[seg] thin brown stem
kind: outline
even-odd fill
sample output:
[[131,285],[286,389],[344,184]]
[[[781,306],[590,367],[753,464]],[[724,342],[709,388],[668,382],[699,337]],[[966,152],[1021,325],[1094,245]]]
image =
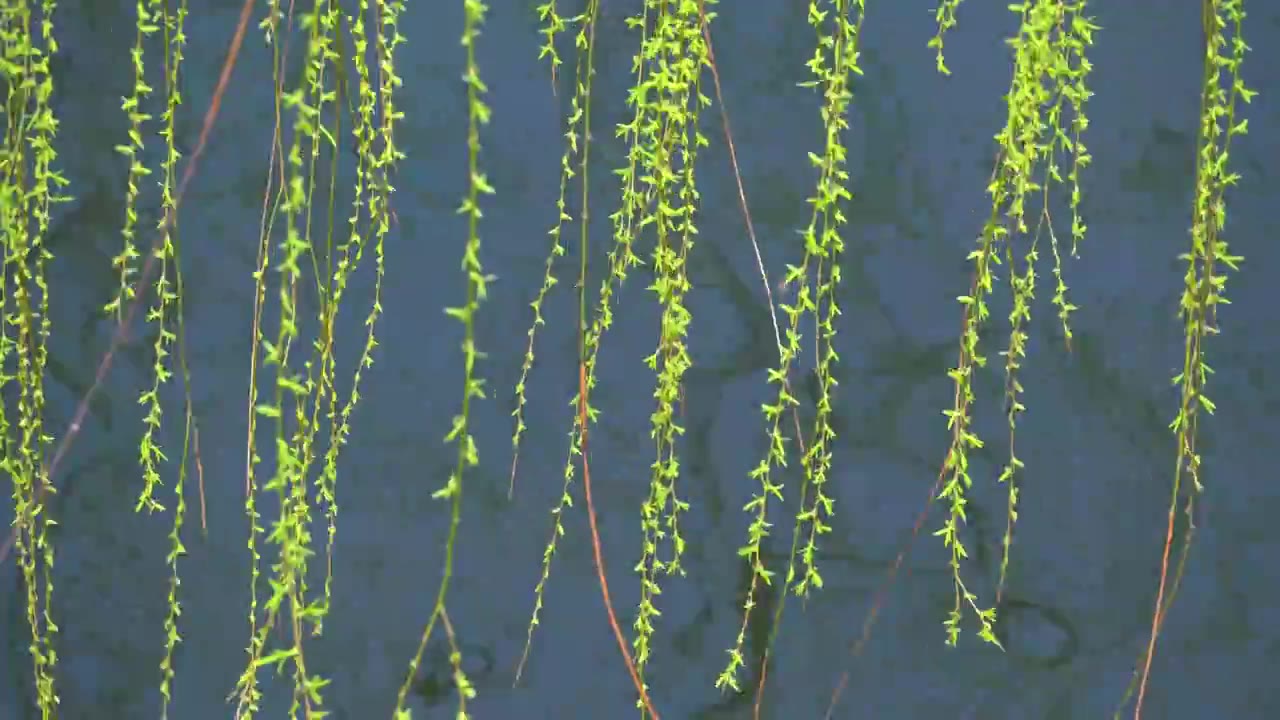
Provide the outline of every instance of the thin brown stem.
[[661,720],[653,706],[637,671],[616,617],[613,607],[606,575],[593,500],[591,479],[588,458],[588,425],[587,376],[585,362],[579,362],[579,421],[581,425],[581,450],[583,478],[594,560],[597,573],[598,581],[610,625],[632,681],[640,697],[641,702],[651,720]]
[[[870,635],[871,630],[888,595],[893,586],[897,574],[904,560],[909,553],[932,507],[934,499],[940,491],[945,472],[945,466],[940,471],[923,508],[918,513],[909,538],[897,554],[893,563],[877,591],[870,610],[865,617],[858,640],[851,646],[850,656],[855,659],[860,655]],[[824,720],[831,720],[836,706],[849,681],[851,672],[847,667],[843,672],[834,690]]]
[[207,513],[204,484],[204,477],[202,460],[200,447],[199,432],[198,426],[193,426],[194,454],[197,476],[200,504],[201,523],[202,535],[207,538]]
[[1165,542],[1163,547],[1159,587],[1156,598],[1151,629],[1134,711],[1134,720],[1140,720],[1157,639],[1163,618],[1161,610],[1164,600],[1171,549],[1173,542],[1175,519],[1175,510],[1172,505],[1168,512],[1168,516]]

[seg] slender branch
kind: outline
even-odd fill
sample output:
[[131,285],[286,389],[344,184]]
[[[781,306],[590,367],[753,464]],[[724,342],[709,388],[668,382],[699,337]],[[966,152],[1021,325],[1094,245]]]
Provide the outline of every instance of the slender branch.
[[585,362],[579,362],[579,420],[581,424],[581,450],[583,478],[594,560],[600,589],[611,628],[630,675],[644,708],[653,720],[660,720],[659,715],[653,707],[644,685],[639,676],[616,617],[613,607],[606,575],[593,500],[591,479],[588,458],[588,428],[587,379]]

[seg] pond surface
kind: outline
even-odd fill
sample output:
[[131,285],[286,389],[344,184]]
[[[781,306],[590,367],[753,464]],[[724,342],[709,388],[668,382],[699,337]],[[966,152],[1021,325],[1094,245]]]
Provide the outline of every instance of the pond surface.
[[[848,145],[854,184],[841,303],[832,532],[821,546],[826,590],[787,607],[771,669],[764,717],[819,718],[842,671],[852,672],[836,718],[1109,718],[1147,641],[1175,451],[1170,431],[1182,342],[1175,312],[1188,233],[1200,61],[1197,3],[1099,3],[1088,142],[1096,160],[1084,177],[1088,238],[1066,271],[1076,312],[1074,352],[1067,354],[1043,283],[1031,330],[1018,449],[1027,466],[1002,628],[1005,655],[966,632],[954,650],[942,645],[952,589],[935,513],[926,522],[859,660],[847,651],[928,493],[947,442],[945,418],[968,251],[987,211],[984,188],[1010,71],[1003,43],[1015,21],[998,3],[965,3],[947,44],[951,78],[934,72],[932,3],[871,1]],[[515,500],[507,501],[514,387],[554,217],[565,89],[553,96],[531,3],[494,3],[477,51],[494,112],[481,159],[498,194],[485,206],[483,266],[498,277],[476,323],[490,397],[473,411],[481,462],[468,476],[450,615],[462,638],[478,718],[627,718],[633,697],[600,603],[581,501],[567,519],[523,683],[512,689],[554,504],[559,496],[577,375],[573,254],[565,258],[538,342]],[[459,3],[411,3],[403,20],[401,164],[375,366],[367,375],[340,474],[334,605],[323,637],[308,645],[310,666],[333,681],[325,696],[335,719],[387,717],[438,586],[447,507],[432,498],[456,460],[442,440],[461,399],[460,333],[441,308],[460,303],[465,121]],[[1145,713],[1161,720],[1280,717],[1280,523],[1272,448],[1280,435],[1279,335],[1273,314],[1279,266],[1271,161],[1280,155],[1280,7],[1250,6],[1245,77],[1262,94],[1246,111],[1252,131],[1232,148],[1241,183],[1228,197],[1230,243],[1247,262],[1229,281],[1220,334],[1207,346],[1217,415],[1202,424],[1206,492],[1185,586],[1161,636]],[[749,472],[764,452],[765,371],[775,360],[767,311],[714,108],[703,119],[701,241],[691,255],[693,325],[683,458],[688,577],[666,584],[648,681],[664,718],[749,718],[750,703],[712,688],[739,624]],[[182,213],[189,334],[207,503],[207,537],[189,516],[173,717],[228,718],[225,698],[243,668],[249,583],[243,493],[253,265],[270,128],[269,53],[256,30],[248,37],[222,117]],[[61,628],[59,689],[65,718],[157,716],[169,516],[136,515],[138,396],[150,364],[148,330],[135,329],[60,478],[56,613]],[[118,251],[124,172],[111,148],[125,137],[118,99],[129,91],[132,3],[62,2],[58,105],[64,164],[76,195],[54,229],[55,336],[50,369],[51,428],[63,428],[108,342],[110,323],[93,314],[116,288],[108,260]],[[795,1],[723,3],[715,46],[745,183],[772,283],[796,257],[813,177],[805,153],[818,150],[817,96],[799,87],[814,37]],[[596,499],[613,594],[625,625],[634,611],[640,506],[647,492],[652,376],[642,363],[657,342],[658,316],[639,269],[623,291],[624,312],[606,338],[594,401],[603,416],[591,443]],[[969,576],[988,599],[998,567],[1006,495],[994,481],[1005,451],[996,372],[978,380],[977,430],[992,442],[974,458]],[[612,209],[622,148],[614,138],[636,40],[624,23],[638,2],[604,0],[591,195]],[[192,10],[182,138],[191,147],[240,5],[227,0]],[[0,570],[0,716],[33,718],[21,592],[11,563]],[[416,718],[453,717],[444,636],[436,633],[412,701]],[[372,280],[366,268],[348,295],[340,378],[357,353]],[[266,717],[280,717],[288,697],[285,680],[264,671]],[[769,559],[785,557],[789,518],[777,509]],[[180,395],[170,392],[168,448],[179,448]],[[608,214],[600,211],[592,263],[603,264]],[[1006,309],[997,304],[992,356]]]

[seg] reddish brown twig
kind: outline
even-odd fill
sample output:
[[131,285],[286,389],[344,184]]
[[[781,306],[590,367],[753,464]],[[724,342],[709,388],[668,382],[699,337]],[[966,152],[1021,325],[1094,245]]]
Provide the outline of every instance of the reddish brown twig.
[[591,477],[589,472],[588,449],[587,375],[585,361],[579,361],[579,421],[581,425],[581,450],[583,477],[588,517],[592,541],[592,547],[599,585],[611,628],[630,675],[644,708],[653,720],[660,720],[658,713],[654,709],[638,673],[622,633],[612,605],[597,526],[597,520],[593,502]]
[[[933,485],[925,504],[918,514],[910,536],[898,553],[889,571],[877,590],[873,603],[864,620],[858,640],[851,646],[850,656],[854,658],[859,656],[867,641],[878,614],[894,584],[898,572],[905,558],[910,551],[932,507],[934,499],[939,492],[946,470],[945,463]],[[847,667],[842,673],[831,699],[824,720],[831,720],[836,706],[850,678],[850,671]]]
[[204,487],[204,480],[203,467],[200,448],[199,435],[198,427],[195,427],[193,432],[194,444],[194,457],[196,465],[200,501],[201,523],[202,534],[207,538],[207,512]]
[[1164,601],[1175,522],[1175,511],[1172,505],[1168,513],[1166,538],[1163,549],[1159,587],[1155,603],[1156,610],[1153,614],[1151,630],[1134,712],[1134,720],[1140,720],[1151,668],[1156,643],[1163,617],[1161,610]]

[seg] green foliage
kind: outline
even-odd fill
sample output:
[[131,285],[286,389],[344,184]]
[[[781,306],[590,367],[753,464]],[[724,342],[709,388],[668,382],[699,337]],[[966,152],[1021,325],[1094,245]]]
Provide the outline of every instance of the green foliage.
[[[404,157],[394,143],[394,125],[401,118],[393,95],[401,81],[394,71],[394,50],[404,40],[396,28],[402,3],[359,4],[355,18],[343,16],[338,2],[320,1],[298,21],[307,38],[307,60],[299,88],[287,93],[283,89],[284,64],[279,40],[292,32],[278,6],[274,6],[261,26],[272,46],[278,115],[294,111],[293,141],[286,155],[279,126],[276,130],[269,177],[279,177],[274,204],[267,189],[258,264],[254,321],[255,347],[251,359],[250,408],[246,510],[252,526],[248,545],[253,562],[249,662],[235,689],[240,717],[252,716],[258,704],[257,670],[264,665],[290,663],[294,669],[294,712],[303,709],[309,718],[323,716],[321,690],[328,681],[305,670],[304,630],[320,635],[332,592],[332,552],[336,536],[338,459],[347,438],[364,371],[372,365],[385,264],[385,241],[394,221],[391,179],[396,163]],[[364,342],[346,401],[340,401],[336,370],[336,325],[349,279],[361,263],[369,245],[374,249],[375,279]],[[272,592],[259,619],[257,599],[259,528],[255,497],[260,490],[276,490],[281,511],[268,540],[277,546],[279,560],[273,568]],[[297,309],[304,254],[309,261],[318,303],[312,352],[301,374],[290,369],[288,357],[304,319]],[[352,115],[349,129],[356,151],[355,180],[345,236],[335,247],[336,180],[344,113]],[[278,301],[282,320],[275,343],[264,339],[260,327],[270,260],[268,241],[278,213],[285,215],[285,239],[280,248]],[[310,599],[308,560],[315,554],[310,531],[312,504],[323,507],[327,524],[326,566],[323,596]],[[260,489],[252,470],[261,459],[254,444],[255,415],[267,418],[276,424],[276,474]],[[314,242],[316,169],[326,158],[330,165],[324,245]],[[277,368],[275,403],[257,404],[258,345],[265,365]],[[287,601],[293,642],[289,648],[268,652],[267,637]],[[312,497],[308,484],[311,466],[319,460],[318,437],[327,441]],[[291,399],[293,433],[286,437],[286,396]],[[376,23],[377,34],[371,43],[367,26]],[[348,69],[354,69],[356,88],[348,80]],[[377,69],[376,78],[369,62],[371,50]]]
[[945,75],[950,75],[951,73],[944,60],[943,46],[946,33],[957,24],[956,15],[959,6],[963,0],[941,0],[935,14],[935,18],[938,28],[938,33],[928,42],[928,47],[935,50],[937,71]]
[[59,700],[55,684],[57,626],[52,614],[54,549],[48,531],[56,522],[48,511],[47,499],[54,489],[44,459],[53,438],[44,429],[44,373],[48,358],[47,342],[51,332],[46,271],[52,256],[45,246],[52,204],[68,199],[58,193],[68,182],[55,168],[57,121],[48,102],[54,90],[49,60],[59,49],[53,34],[54,1],[46,0],[37,7],[27,3],[7,3],[0,15],[0,67],[7,93],[4,104],[5,134],[0,150],[0,218],[3,222],[4,271],[0,280],[0,387],[16,381],[18,386],[16,427],[6,410],[0,410],[0,434],[3,438],[3,458],[0,464],[13,483],[15,549],[26,594],[26,618],[32,636],[28,648],[32,658],[37,704],[44,719],[55,717]]
[[[163,74],[164,108],[160,116],[162,125],[157,132],[164,142],[160,187],[161,215],[155,229],[160,238],[146,263],[160,266],[153,290],[154,298],[145,320],[156,325],[151,387],[140,395],[139,404],[147,408],[138,452],[144,485],[134,510],[163,511],[164,507],[154,496],[162,482],[160,465],[168,459],[156,438],[163,420],[162,387],[173,377],[171,344],[178,342],[185,399],[185,426],[182,457],[174,487],[176,502],[166,558],[170,571],[165,622],[165,646],[161,664],[162,716],[167,717],[173,677],[173,653],[181,638],[177,628],[180,613],[178,559],[186,553],[181,534],[187,508],[184,490],[188,461],[196,428],[191,402],[182,299],[183,288],[177,218],[178,165],[182,154],[177,150],[176,119],[182,101],[179,80],[186,40],[184,25],[189,10],[184,0],[175,7],[167,0],[150,0],[136,4],[135,44],[131,52],[135,83],[131,96],[123,99],[122,108],[129,120],[128,143],[115,147],[129,161],[123,230],[124,247],[112,262],[120,274],[120,291],[103,309],[120,323],[127,322],[126,307],[138,296],[130,281],[137,273],[137,200],[141,191],[137,182],[153,173],[144,160],[144,128],[155,117],[148,110],[153,88],[147,83],[145,58],[159,49]],[[161,35],[158,49],[152,38],[158,31]]]
[[[293,666],[294,693],[291,715],[304,705],[309,717],[322,702],[319,691],[326,682],[307,671],[300,627],[304,622],[317,623],[324,611],[323,605],[307,601],[309,560],[312,556],[311,513],[306,478],[315,432],[306,409],[314,388],[309,361],[305,377],[290,366],[290,354],[299,335],[300,316],[297,303],[303,255],[312,252],[312,202],[315,190],[315,170],[323,145],[333,145],[332,135],[323,128],[322,114],[332,95],[325,83],[337,20],[336,10],[323,0],[316,0],[310,13],[301,14],[300,27],[307,33],[306,58],[300,86],[280,97],[283,110],[293,113],[293,140],[287,153],[281,210],[285,221],[285,236],[280,245],[278,299],[280,318],[275,341],[263,340],[263,363],[275,371],[275,392],[271,404],[258,405],[257,412],[275,424],[276,467],[273,476],[261,489],[277,493],[280,511],[266,540],[278,547],[278,561],[272,566],[271,595],[266,602],[266,621],[257,629],[259,649],[265,646],[265,634],[274,626],[280,609],[286,606],[293,629],[291,647],[277,658],[282,665],[287,659]],[[251,652],[249,674],[263,658]],[[291,409],[295,426],[291,434],[287,418]]]
[[[167,0],[153,0],[149,12],[139,4],[137,20],[137,43],[134,50],[135,84],[134,96],[125,100],[124,107],[133,124],[129,134],[132,145],[117,148],[130,159],[128,201],[136,197],[136,176],[150,173],[130,149],[142,149],[141,124],[152,116],[140,112],[141,103],[151,93],[143,78],[144,39],[160,29],[162,42],[165,108],[161,115],[163,126],[158,132],[165,144],[161,185],[161,215],[156,230],[161,236],[153,260],[159,264],[153,304],[145,319],[157,325],[152,387],[141,395],[138,403],[148,408],[139,450],[144,483],[135,511],[145,508],[150,512],[165,509],[154,497],[155,488],[162,483],[158,465],[167,459],[155,438],[163,417],[160,390],[172,376],[168,361],[171,356],[170,345],[177,340],[185,394],[185,427],[182,458],[174,488],[176,503],[166,560],[170,567],[165,628],[165,651],[160,663],[161,673],[162,717],[167,717],[173,674],[173,651],[181,640],[177,625],[180,614],[178,558],[187,554],[180,535],[187,510],[184,488],[194,426],[186,348],[182,299],[183,279],[180,260],[175,194],[178,181],[177,166],[181,156],[176,146],[176,116],[182,100],[178,85],[185,44],[184,22],[189,11],[184,0],[174,9]],[[123,292],[104,309],[122,319],[122,302],[135,296],[127,281],[133,274],[132,261],[138,257],[133,242],[136,211],[127,203],[124,231],[125,247],[118,259]],[[177,332],[165,323],[171,321]]]
[[[865,5],[862,1],[833,0],[831,10],[822,10],[816,1],[809,4],[808,20],[818,32],[815,50],[807,65],[815,79],[800,85],[821,90],[824,102],[821,111],[825,140],[823,154],[810,153],[809,160],[819,175],[815,195],[807,200],[814,208],[809,224],[801,233],[804,251],[800,265],[788,265],[784,282],[795,288],[795,302],[779,306],[787,317],[786,342],[779,345],[780,365],[769,371],[769,383],[779,386],[774,404],[761,407],[768,427],[769,451],[750,474],[762,486],[743,509],[752,514],[747,543],[737,551],[749,563],[753,573],[744,599],[743,618],[727,665],[716,681],[716,687],[740,690],[737,674],[744,664],[742,652],[760,584],[770,585],[775,572],[765,566],[761,546],[772,525],[766,517],[770,495],[782,502],[782,484],[773,480],[773,470],[787,466],[786,442],[781,429],[782,416],[800,404],[787,383],[793,362],[801,355],[801,323],[811,313],[815,327],[815,347],[819,396],[809,444],[801,459],[804,474],[785,582],[795,594],[807,596],[812,588],[821,588],[824,582],[816,566],[817,538],[832,529],[824,520],[832,515],[834,502],[823,490],[831,464],[835,432],[831,425],[833,378],[835,318],[839,313],[835,292],[841,277],[840,258],[845,246],[839,230],[847,222],[842,205],[852,198],[842,134],[848,127],[848,110],[852,99],[851,78],[859,73],[858,50]],[[800,558],[802,575],[797,576],[796,557]],[[776,612],[780,615],[784,606],[779,602]]]
[[[283,199],[283,164],[279,169],[280,185],[277,189],[275,205],[268,216],[266,197],[270,197],[273,180],[277,177],[275,162],[283,153],[280,124],[277,120],[272,139],[271,161],[267,176],[268,186],[264,193],[264,208],[255,273],[255,296],[249,369],[246,456],[245,510],[250,530],[247,543],[250,559],[250,599],[248,615],[250,626],[250,640],[247,652],[250,658],[261,658],[265,650],[266,632],[260,632],[258,624],[259,607],[258,594],[261,558],[258,541],[263,529],[259,523],[256,500],[258,485],[255,470],[261,459],[256,447],[258,408],[258,382],[259,354],[267,345],[262,329],[262,314],[266,298],[267,272],[270,260],[269,237],[278,208]],[[280,118],[282,113],[282,64],[277,27],[283,16],[276,0],[269,0],[268,12],[259,27],[264,30],[266,41],[272,46],[273,98],[275,117]],[[253,662],[240,677],[233,695],[238,694],[237,716],[250,717],[257,711],[260,694],[257,683],[257,663]]]
[[[1249,48],[1243,38],[1243,0],[1203,0],[1204,65],[1201,92],[1190,251],[1178,256],[1187,264],[1178,312],[1183,323],[1184,349],[1182,370],[1172,378],[1172,384],[1179,388],[1179,410],[1169,426],[1176,438],[1177,452],[1168,508],[1167,531],[1148,645],[1140,657],[1134,676],[1116,712],[1116,718],[1137,689],[1134,718],[1140,717],[1159,632],[1181,585],[1195,530],[1195,500],[1204,490],[1201,458],[1197,444],[1201,409],[1211,416],[1217,407],[1204,392],[1212,369],[1205,360],[1204,342],[1217,332],[1217,306],[1231,303],[1224,295],[1227,270],[1238,271],[1243,257],[1231,254],[1227,240],[1221,236],[1226,222],[1225,192],[1240,181],[1239,174],[1227,170],[1232,139],[1248,131],[1248,120],[1237,118],[1237,99],[1247,104],[1258,94],[1244,84],[1239,71]],[[1181,498],[1187,520],[1173,578],[1169,578],[1170,559],[1175,530],[1175,514]]]
[[[1003,249],[1012,297],[1009,341],[1005,351],[1005,396],[1009,433],[1009,459],[998,480],[1008,485],[1007,521],[996,597],[1004,588],[1017,508],[1017,474],[1024,466],[1013,449],[1018,415],[1025,410],[1018,373],[1025,355],[1026,327],[1030,320],[1040,231],[1049,233],[1057,285],[1054,301],[1069,349],[1071,333],[1067,318],[1076,307],[1066,300],[1058,242],[1049,212],[1051,185],[1064,183],[1058,160],[1059,152],[1070,154],[1070,170],[1073,254],[1086,229],[1080,217],[1079,171],[1091,161],[1081,136],[1088,123],[1083,107],[1091,94],[1085,83],[1092,67],[1084,55],[1097,27],[1084,13],[1085,1],[1033,0],[1008,6],[1019,18],[1019,32],[1007,42],[1014,54],[1014,71],[1007,97],[1006,126],[994,137],[998,146],[997,162],[987,189],[992,201],[990,214],[974,249],[967,258],[975,267],[970,291],[958,298],[964,313],[958,364],[948,373],[955,385],[954,407],[944,411],[952,437],[943,465],[943,482],[939,498],[949,503],[949,516],[936,533],[950,550],[954,589],[954,605],[945,623],[948,645],[957,643],[964,607],[971,608],[980,623],[979,637],[999,647],[995,633],[996,607],[983,608],[961,577],[961,563],[969,555],[959,534],[966,519],[967,491],[973,483],[969,468],[969,451],[983,447],[984,442],[972,429],[973,377],[975,369],[985,367],[987,360],[979,348],[979,334],[989,317],[988,303]],[[1038,197],[1041,205],[1035,234],[1021,256],[1021,273],[1013,242],[1029,233],[1026,202]],[[941,72],[947,72],[941,58],[941,34],[954,23],[955,2],[939,8],[939,35],[935,38]],[[1071,124],[1063,125],[1063,109],[1070,111]]]
[[[512,498],[519,457],[520,441],[527,427],[524,421],[527,381],[534,362],[534,343],[538,327],[545,324],[541,309],[548,294],[559,281],[554,274],[555,261],[566,253],[562,241],[562,231],[565,224],[574,220],[568,213],[567,190],[575,174],[572,162],[579,153],[579,141],[590,79],[583,76],[589,62],[578,62],[565,132],[566,146],[560,161],[561,168],[556,222],[548,232],[552,240],[552,247],[546,259],[543,281],[537,296],[530,304],[534,314],[534,320],[527,332],[528,341],[519,379],[516,385],[516,407],[511,414],[517,419],[512,441],[513,459],[507,497]],[[541,48],[539,58],[551,56],[552,85],[555,89],[558,67],[562,63],[555,46],[556,36],[575,23],[581,24],[588,17],[586,13],[566,19],[556,15],[556,2],[552,1],[538,7],[538,12],[545,25],[539,32],[547,38],[546,44]],[[586,31],[587,26],[582,24],[577,35],[576,44],[580,52],[588,48],[590,40]],[[536,624],[536,615],[530,627]]]
[[[641,180],[653,204],[639,220],[639,227],[653,226],[656,241],[651,255],[655,278],[650,287],[662,309],[658,346],[645,361],[657,376],[650,434],[656,446],[648,496],[641,508],[641,557],[634,570],[641,575],[641,598],[633,626],[636,633],[634,644],[637,667],[641,673],[650,658],[654,619],[661,615],[655,603],[661,593],[660,574],[684,574],[681,562],[686,543],[679,530],[679,514],[690,506],[678,496],[677,482],[681,471],[675,442],[684,431],[675,409],[683,394],[683,375],[691,365],[685,342],[691,317],[682,300],[691,288],[685,264],[694,242],[698,195],[694,179],[696,154],[708,142],[698,129],[699,110],[711,102],[699,91],[702,68],[708,61],[697,4],[686,2],[673,7],[651,2],[646,8],[652,25],[646,24],[640,61],[649,71],[636,90],[649,104],[643,126],[639,126]],[[670,556],[665,561],[659,557],[664,545]]]
[[[481,196],[493,194],[494,190],[479,168],[480,130],[490,119],[491,111],[482,98],[488,89],[480,78],[475,57],[475,45],[488,8],[481,0],[464,0],[465,21],[462,42],[466,55],[466,67],[463,79],[467,87],[468,111],[468,193],[458,211],[468,219],[468,236],[464,247],[462,265],[467,287],[465,306],[446,308],[446,314],[458,320],[464,326],[464,338],[461,346],[464,365],[464,389],[460,413],[453,420],[452,428],[444,441],[457,443],[457,464],[446,485],[434,493],[433,498],[451,500],[451,515],[443,562],[443,576],[431,615],[409,667],[408,674],[398,693],[395,713],[397,718],[408,718],[411,714],[405,707],[405,699],[436,621],[446,613],[447,593],[452,576],[457,529],[460,521],[464,471],[479,462],[476,445],[469,431],[471,400],[484,398],[483,381],[475,375],[475,363],[484,355],[476,349],[474,339],[474,317],[487,293],[487,283],[495,278],[483,273],[480,257],[479,221],[482,215],[479,205]],[[454,678],[459,691],[458,720],[467,719],[466,702],[476,694],[462,670],[461,655],[453,635],[449,633]]]
[[[340,451],[348,439],[362,379],[374,360],[397,164],[406,157],[397,146],[401,0],[313,0],[308,10],[270,0],[258,26],[271,49],[275,125],[260,227],[247,404],[245,504],[251,572],[248,661],[232,693],[238,718],[252,718],[261,698],[257,671],[266,666],[291,669],[293,717],[323,718],[326,679],[307,667],[306,637],[321,635],[332,597]],[[586,438],[600,411],[590,403],[602,339],[622,310],[614,300],[632,267],[647,265],[661,321],[653,352],[645,359],[656,380],[649,423],[654,452],[647,496],[640,507],[639,596],[630,651],[609,610],[623,657],[632,669],[642,716],[657,720],[644,675],[653,658],[664,581],[685,572],[680,450],[691,326],[689,260],[698,240],[698,151],[711,143],[700,129],[708,70],[720,96],[711,32],[713,0],[647,0],[627,24],[638,36],[627,103],[632,116],[614,130],[627,147],[606,269],[588,313],[589,167],[598,0],[570,18],[548,0],[536,8],[554,93],[562,61],[557,44],[572,28],[575,54],[554,222],[515,394],[510,491],[513,495],[537,330],[562,257],[564,225],[578,222],[578,374],[562,490],[543,557],[517,683],[528,658],[580,459],[590,508]],[[955,602],[945,622],[948,644],[956,644],[966,607],[978,618],[980,638],[997,646],[995,606],[984,607],[962,577],[971,452],[985,445],[973,428],[974,376],[988,361],[979,345],[1001,264],[1006,265],[1011,299],[1003,381],[1010,453],[997,479],[1009,487],[996,607],[1006,586],[1023,463],[1014,450],[1018,416],[1026,409],[1020,375],[1026,354],[1042,236],[1048,235],[1058,319],[1068,351],[1072,340],[1063,255],[1049,210],[1053,186],[1064,188],[1071,214],[1072,258],[1083,239],[1081,172],[1092,160],[1084,141],[1092,66],[1086,56],[1098,26],[1085,13],[1085,0],[1027,0],[1008,6],[1018,17],[1005,125],[997,134],[989,214],[969,258],[974,274],[964,296],[952,408],[944,411],[951,434],[936,497],[949,507],[939,535],[949,551]],[[818,565],[821,537],[832,530],[836,334],[850,182],[844,139],[859,66],[865,0],[810,0],[806,15],[817,36],[805,86],[821,92],[822,149],[808,154],[816,176],[811,213],[784,278],[792,299],[773,320],[779,362],[766,373],[777,394],[762,408],[768,449],[754,469],[746,542],[738,551],[746,576],[742,621],[717,687],[738,690],[748,636],[766,663],[788,593],[805,597],[825,584]],[[47,247],[50,211],[67,182],[55,168],[57,123],[51,109],[54,2],[6,1],[0,15],[6,137],[0,147],[0,195],[5,271],[0,274],[0,386],[17,383],[16,419],[0,406],[1,466],[13,483],[14,545],[24,587],[37,701],[45,720],[58,716],[56,626],[52,615],[51,470],[46,463],[51,437],[44,428],[44,379],[50,328]],[[120,104],[126,120],[122,249],[112,262],[120,285],[103,310],[123,325],[149,290],[146,320],[157,329],[138,452],[143,482],[136,510],[165,511],[157,496],[169,461],[160,443],[166,382],[181,368],[185,403],[182,452],[176,469],[160,689],[164,717],[170,704],[178,630],[188,463],[200,452],[187,358],[178,210],[183,185],[176,132],[188,8],[186,0],[136,0],[131,92]],[[1204,486],[1197,440],[1201,410],[1212,415],[1204,342],[1217,332],[1227,272],[1240,266],[1223,236],[1226,192],[1240,177],[1227,169],[1231,139],[1248,131],[1236,105],[1256,95],[1241,81],[1243,0],[1202,0],[1205,54],[1190,248],[1179,307],[1185,338],[1179,409],[1171,425],[1177,447],[1161,576],[1149,640],[1122,706],[1136,690],[1139,716],[1158,634],[1181,583],[1194,531],[1194,505]],[[446,635],[461,720],[475,694],[447,608],[466,476],[480,460],[472,430],[474,402],[485,397],[474,321],[494,277],[482,270],[480,230],[483,197],[494,193],[480,165],[482,131],[491,116],[475,50],[489,7],[481,0],[463,0],[467,134],[463,303],[444,311],[462,325],[463,398],[444,442],[456,445],[456,463],[435,498],[450,502],[439,590],[397,696],[394,717],[408,719],[407,697],[437,623]],[[344,399],[337,371],[338,321],[353,276],[372,247],[374,279],[362,348]],[[802,469],[787,567],[776,604],[768,592],[778,574],[764,562],[771,499],[784,502],[782,477],[796,456]],[[802,430],[790,381],[811,321],[816,394],[809,432]],[[152,251],[139,251],[141,181],[159,176],[161,214]],[[339,168],[348,136],[356,156],[347,223],[336,222]],[[954,26],[961,0],[940,0],[931,48],[944,75],[943,39]],[[323,512],[327,532],[323,589],[315,588],[313,514]],[[274,467],[264,481],[257,476],[259,418],[273,429]],[[286,88],[288,44],[303,42],[304,67],[295,84]],[[1172,579],[1168,572],[1179,502],[1188,518]],[[268,531],[260,524],[259,494],[272,491],[279,506]],[[280,313],[273,335],[261,328],[269,297]],[[259,594],[264,547],[272,559],[264,599]],[[259,367],[271,372],[267,400],[259,399]],[[152,132],[165,148],[150,166],[147,153]],[[609,602],[598,538],[594,549],[603,593]],[[576,219],[568,210],[572,183],[581,190]],[[737,162],[724,106],[724,142]],[[757,704],[764,687],[764,664],[758,670]],[[773,616],[752,627],[757,609]],[[302,300],[317,297],[314,315]],[[279,645],[269,642],[283,621]]]
[[[539,56],[552,56],[551,70],[553,89],[560,60],[555,48],[555,37],[573,24],[580,25],[575,40],[577,59],[572,95],[565,129],[566,146],[561,158],[560,186],[556,222],[548,232],[552,240],[552,247],[546,259],[543,282],[535,299],[530,304],[534,312],[534,320],[527,333],[529,339],[516,391],[516,427],[512,438],[513,460],[508,495],[513,495],[521,435],[526,428],[523,420],[526,384],[534,359],[533,346],[537,328],[545,323],[542,314],[542,305],[548,294],[558,281],[554,275],[554,263],[566,252],[561,238],[564,224],[572,221],[566,200],[568,187],[575,175],[573,161],[576,156],[585,178],[588,141],[585,128],[590,107],[590,88],[593,74],[589,70],[594,37],[589,31],[597,17],[598,3],[589,3],[584,13],[569,19],[562,19],[556,13],[555,2],[539,6],[539,15],[546,24],[540,32],[548,39]],[[559,540],[564,534],[561,518],[564,508],[573,506],[570,488],[574,470],[572,459],[579,451],[576,423],[571,434],[570,457],[566,465],[559,504],[552,510],[553,528],[544,551],[540,577],[534,592],[534,605],[526,633],[526,641],[515,672],[515,683],[520,681],[531,648],[534,630],[537,626],[552,562]],[[587,183],[581,182],[583,200],[587,198]],[[589,358],[589,368],[594,369],[594,358]]]

